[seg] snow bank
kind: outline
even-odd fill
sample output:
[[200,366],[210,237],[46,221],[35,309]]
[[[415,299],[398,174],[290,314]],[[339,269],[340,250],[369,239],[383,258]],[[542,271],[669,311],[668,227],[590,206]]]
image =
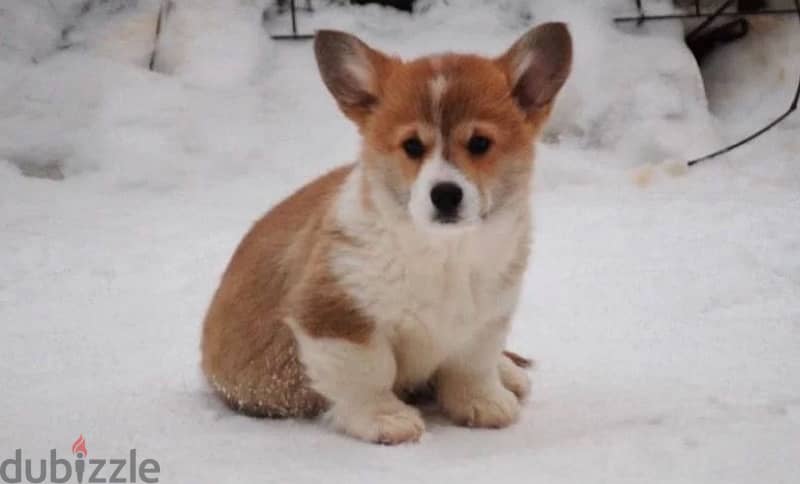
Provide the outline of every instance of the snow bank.
[[259,8],[250,7],[231,8],[231,1],[185,0],[173,4],[164,26],[164,35],[160,38],[156,70],[170,74],[177,74],[191,84],[214,87],[223,87],[242,84],[252,80],[257,68],[268,53],[271,43],[261,25]]
[[[6,136],[0,140],[0,151],[5,157],[39,165],[58,164],[66,175],[88,171],[105,172],[134,184],[160,177],[158,184],[170,184],[187,176],[220,176],[218,164],[239,166],[260,150],[257,146],[228,144],[217,148],[219,159],[202,166],[186,160],[218,132],[243,140],[257,139],[237,133],[254,130],[253,122],[275,107],[273,114],[308,119],[331,102],[313,71],[313,61],[307,44],[286,45],[279,56],[261,25],[260,12],[255,4],[210,0],[184,0],[175,2],[166,19],[160,41],[155,46],[155,25],[160,3],[153,0],[134,2],[118,0],[51,24],[70,26],[64,51],[53,47],[39,54],[42,60],[3,70],[5,94],[0,104]],[[627,2],[613,6],[570,4],[548,0],[533,4],[517,1],[486,7],[483,2],[469,1],[453,5],[442,2],[423,2],[416,17],[377,6],[350,8],[319,6],[313,17],[301,17],[300,25],[307,33],[322,26],[354,31],[381,48],[411,56],[444,50],[471,51],[497,56],[530,24],[553,19],[569,20],[576,41],[575,71],[563,94],[545,139],[614,153],[610,167],[626,167],[696,156],[718,144],[710,124],[701,81],[693,59],[682,44],[679,25],[670,24],[627,32],[597,18],[609,18]],[[298,86],[291,96],[303,98],[280,106],[280,99],[258,99],[278,84]],[[271,20],[268,26],[274,32],[288,27],[286,16]],[[137,137],[136,125],[151,126],[160,125],[158,132]],[[441,35],[443,27],[467,33],[457,38]],[[155,70],[163,75],[145,72],[156,47]],[[49,132],[46,143],[25,140]],[[33,132],[20,118],[31,120],[38,128]],[[41,16],[51,11],[45,3],[37,11]],[[52,44],[52,31],[39,43]],[[36,104],[19,99],[38,98]]]

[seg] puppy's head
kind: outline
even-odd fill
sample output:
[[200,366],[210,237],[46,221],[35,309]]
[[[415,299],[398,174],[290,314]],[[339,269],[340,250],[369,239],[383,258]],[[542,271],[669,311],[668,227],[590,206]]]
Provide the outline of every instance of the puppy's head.
[[547,23],[530,30],[498,58],[451,54],[426,57],[406,62],[379,52],[352,35],[334,31],[319,31],[315,40],[315,52],[322,78],[344,114],[356,123],[363,137],[362,162],[368,175],[390,204],[422,227],[465,227],[479,224],[505,208],[526,202],[533,159],[533,143],[549,114],[553,101],[569,74],[572,55],[571,36],[563,23]]

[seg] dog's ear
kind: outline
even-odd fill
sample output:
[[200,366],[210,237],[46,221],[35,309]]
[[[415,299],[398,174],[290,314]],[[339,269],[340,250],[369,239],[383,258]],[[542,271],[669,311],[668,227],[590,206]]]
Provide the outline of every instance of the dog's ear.
[[497,60],[508,75],[514,99],[529,118],[549,109],[554,99],[569,75],[572,62],[572,42],[570,34],[565,24],[553,22],[540,25],[530,30],[516,41],[509,50]]
[[316,58],[322,79],[344,113],[358,123],[362,122],[379,100],[381,91],[381,82],[394,59],[389,57],[370,47],[355,36],[342,32],[330,30],[320,30],[315,34],[314,47]]

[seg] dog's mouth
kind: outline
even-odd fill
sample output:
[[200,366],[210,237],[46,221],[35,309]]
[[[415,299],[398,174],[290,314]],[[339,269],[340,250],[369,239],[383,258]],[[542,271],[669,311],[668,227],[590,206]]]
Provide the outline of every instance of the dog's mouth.
[[430,215],[430,223],[426,225],[445,230],[456,230],[460,228],[474,228],[484,222],[489,218],[492,211],[488,209],[482,209],[476,213],[466,213],[462,210],[452,213],[444,213],[440,211],[436,211]]
[[479,228],[483,219],[479,217],[466,217],[459,214],[457,215],[433,215],[427,222],[422,224],[421,228],[429,233],[441,235],[456,235],[472,231]]
[[438,214],[433,217],[433,221],[438,224],[447,225],[454,225],[459,223],[462,219],[460,215],[446,215]]

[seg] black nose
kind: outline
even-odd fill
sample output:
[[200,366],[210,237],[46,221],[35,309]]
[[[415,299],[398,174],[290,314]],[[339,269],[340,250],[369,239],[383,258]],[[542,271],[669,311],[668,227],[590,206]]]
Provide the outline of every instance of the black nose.
[[448,182],[443,182],[435,185],[432,189],[430,194],[432,203],[437,208],[437,218],[452,219],[457,215],[459,206],[463,198],[463,192],[461,188],[454,183]]

